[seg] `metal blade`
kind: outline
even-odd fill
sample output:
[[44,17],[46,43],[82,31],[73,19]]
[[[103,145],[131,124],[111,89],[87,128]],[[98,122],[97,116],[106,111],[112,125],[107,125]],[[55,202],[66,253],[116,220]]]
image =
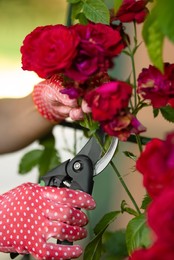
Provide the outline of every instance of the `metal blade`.
[[[79,151],[77,155],[85,155],[89,157],[93,164],[95,166],[99,159],[101,158],[102,154],[102,150],[99,143],[98,142],[95,137],[91,137],[93,138],[90,138],[86,145]],[[103,144],[104,142],[105,136],[103,135],[101,136],[103,140],[101,140]]]
[[102,158],[99,160],[98,161],[95,166],[95,170],[93,175],[95,176],[99,174],[100,172],[104,170],[111,160],[114,155],[115,152],[118,145],[118,138],[114,137],[113,137],[111,141],[110,147],[109,148]]

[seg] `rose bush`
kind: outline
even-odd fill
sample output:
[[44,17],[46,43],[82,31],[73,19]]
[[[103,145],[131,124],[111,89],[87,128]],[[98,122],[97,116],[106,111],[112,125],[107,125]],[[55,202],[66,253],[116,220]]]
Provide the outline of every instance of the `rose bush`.
[[[173,241],[174,226],[173,222],[174,210],[173,204],[174,196],[174,132],[168,133],[164,140],[156,138],[152,139],[141,137],[141,133],[146,131],[146,127],[139,120],[139,111],[148,106],[152,109],[155,118],[160,112],[165,120],[174,123],[174,64],[163,60],[163,44],[166,36],[174,43],[173,13],[170,11],[174,8],[172,0],[163,1],[159,0],[149,9],[148,4],[152,0],[131,0],[115,1],[110,11],[102,0],[94,1],[86,1],[80,0],[76,1],[68,0],[72,7],[72,16],[74,24],[68,27],[60,25],[38,27],[25,38],[21,48],[23,69],[33,71],[45,79],[60,76],[62,86],[61,93],[68,95],[70,99],[75,99],[83,112],[83,120],[78,123],[85,128],[85,134],[97,136],[97,131],[100,127],[109,136],[116,136],[121,141],[129,141],[133,137],[138,146],[140,155],[134,155],[131,150],[123,153],[130,159],[134,160],[135,167],[143,178],[143,183],[146,193],[141,206],[137,204],[113,161],[111,165],[124,188],[132,203],[132,207],[128,206],[124,199],[120,204],[120,210],[106,214],[97,225],[94,231],[94,237],[85,250],[84,259],[100,260],[102,256],[106,259],[123,259],[128,258],[132,260],[172,260],[174,256]],[[138,76],[136,70],[136,54],[140,46],[137,35],[137,27],[138,23],[143,23],[142,36],[152,63],[148,68],[143,68]],[[132,69],[125,80],[110,75],[111,70],[118,66],[118,56],[122,53],[129,59]],[[132,218],[127,224],[125,231],[122,235],[116,231],[112,233],[105,233],[106,228],[122,213],[128,213]],[[122,245],[117,252],[106,252],[112,236],[118,239],[114,244]],[[127,23],[131,23],[133,29],[127,32],[126,28]]]

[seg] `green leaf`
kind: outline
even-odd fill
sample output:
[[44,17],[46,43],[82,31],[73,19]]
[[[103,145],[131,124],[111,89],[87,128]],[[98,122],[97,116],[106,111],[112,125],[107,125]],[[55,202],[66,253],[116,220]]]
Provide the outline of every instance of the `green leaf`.
[[123,0],[114,0],[114,9],[115,15],[117,13],[119,9],[122,4]]
[[78,19],[80,24],[86,25],[87,23],[88,25],[88,21],[86,17],[82,11],[81,13],[80,13],[76,15],[76,19]]
[[137,155],[136,157],[132,152],[127,151],[123,151],[124,155],[129,158],[133,160],[134,161],[138,160],[137,159]]
[[131,254],[131,252],[138,248],[144,247],[148,247],[151,243],[150,235],[150,231],[146,223],[146,218],[144,214],[142,214],[134,218],[128,223],[126,231],[126,242],[128,250],[128,253]]
[[36,166],[37,166],[41,157],[43,153],[43,151],[38,149],[34,150],[33,150],[27,153],[22,157],[20,162],[19,165],[19,173],[22,174],[28,173],[30,171]]
[[84,3],[83,8],[83,12],[88,20],[93,21],[91,22],[98,23],[109,24],[110,20],[110,16],[109,11],[107,7],[103,1],[101,0],[86,0]]
[[151,202],[153,200],[148,196],[150,195],[146,194],[142,202],[141,209],[147,210],[146,209]]
[[174,124],[174,108],[173,108],[170,106],[166,106],[161,108],[160,107],[160,111],[164,119],[165,119],[170,122],[173,122]]
[[157,15],[155,10],[153,9],[151,13],[147,18],[144,23],[142,34],[148,51],[149,56],[152,62],[159,70],[163,72],[163,49],[164,35],[161,31],[160,25],[157,19]]
[[85,249],[84,253],[83,260],[100,260],[101,256],[102,248],[102,236],[104,232],[104,231],[99,234],[101,235],[96,236],[87,246]]
[[78,15],[79,15],[83,7],[83,2],[78,2],[80,3],[74,4],[72,6],[72,11],[71,16],[72,20],[78,19]]
[[155,108],[154,107],[153,112],[154,118],[158,116],[159,112],[159,109]]
[[136,212],[133,208],[128,207],[128,205],[124,199],[121,203],[121,211],[122,213],[126,212],[131,215],[138,216],[137,210]]
[[[57,157],[57,165],[55,165],[55,161],[57,156],[57,151],[53,148],[48,148],[44,150],[41,157],[40,156],[39,167],[39,177],[42,177],[43,176],[50,170],[56,166],[59,165],[59,161]],[[54,167],[53,166],[54,164]]]
[[102,249],[102,238],[103,234],[107,228],[109,224],[113,222],[120,213],[120,211],[113,211],[115,212],[110,212],[105,215],[99,222],[94,229],[94,232],[96,235],[87,246],[85,249],[84,254],[84,260],[100,260]]
[[112,256],[114,260],[119,259],[125,259],[128,255],[126,243],[126,238],[125,234],[126,234],[125,230],[118,230],[114,232],[108,231],[106,231],[103,236],[103,249],[106,253],[104,260],[105,259],[110,259]]
[[99,234],[99,233],[107,228],[109,224],[113,222],[120,213],[120,211],[114,211],[110,212],[104,215],[97,225],[95,226],[94,231],[95,235]]
[[163,1],[159,0],[156,2],[156,6],[154,8],[157,14],[157,20],[159,24],[161,32],[166,36],[172,41],[174,42],[174,26],[173,19],[174,1],[172,0],[167,0]]

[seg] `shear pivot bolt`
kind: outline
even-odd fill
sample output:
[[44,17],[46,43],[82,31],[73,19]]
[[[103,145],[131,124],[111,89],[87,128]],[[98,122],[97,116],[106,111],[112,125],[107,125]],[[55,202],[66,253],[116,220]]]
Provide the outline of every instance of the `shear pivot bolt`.
[[75,162],[73,166],[74,170],[77,171],[81,169],[82,168],[82,164],[79,162]]

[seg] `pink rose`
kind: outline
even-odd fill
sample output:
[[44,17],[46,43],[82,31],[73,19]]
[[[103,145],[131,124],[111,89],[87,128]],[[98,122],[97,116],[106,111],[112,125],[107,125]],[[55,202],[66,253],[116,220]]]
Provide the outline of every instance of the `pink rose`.
[[174,96],[174,64],[165,63],[164,66],[164,74],[163,74],[155,67],[151,65],[146,69],[144,68],[140,74],[138,78],[138,92],[144,99],[148,99],[152,102],[151,103],[154,108],[159,108],[167,105]]
[[131,96],[132,91],[132,87],[128,84],[124,82],[120,81],[113,81],[115,82],[110,82],[106,83],[95,89],[89,92],[85,95],[85,99],[92,110],[92,116],[94,120],[101,122],[101,121],[110,120],[120,111],[128,107],[128,103]]
[[142,153],[138,159],[136,163],[136,167],[139,172],[143,174],[143,183],[149,194],[152,198],[156,197],[157,196],[163,191],[170,186],[174,187],[174,133],[172,133],[168,135],[165,141],[163,141],[159,139],[154,139],[148,143],[147,144],[144,151]]
[[146,5],[148,2],[148,0],[123,0],[123,2],[121,6],[116,15],[116,16],[111,17],[111,21],[118,20],[119,20],[124,23],[125,22],[131,22],[135,21],[138,23],[142,23],[145,19],[149,11],[148,10],[146,7]]
[[70,67],[73,58],[75,58],[77,45],[79,44],[79,39],[78,35],[67,27],[62,25],[49,25],[47,26],[38,27],[25,37],[23,44],[21,48],[22,58],[22,68],[25,70],[33,71],[37,73],[39,77],[44,78],[48,78],[57,73],[62,72],[66,68]]

